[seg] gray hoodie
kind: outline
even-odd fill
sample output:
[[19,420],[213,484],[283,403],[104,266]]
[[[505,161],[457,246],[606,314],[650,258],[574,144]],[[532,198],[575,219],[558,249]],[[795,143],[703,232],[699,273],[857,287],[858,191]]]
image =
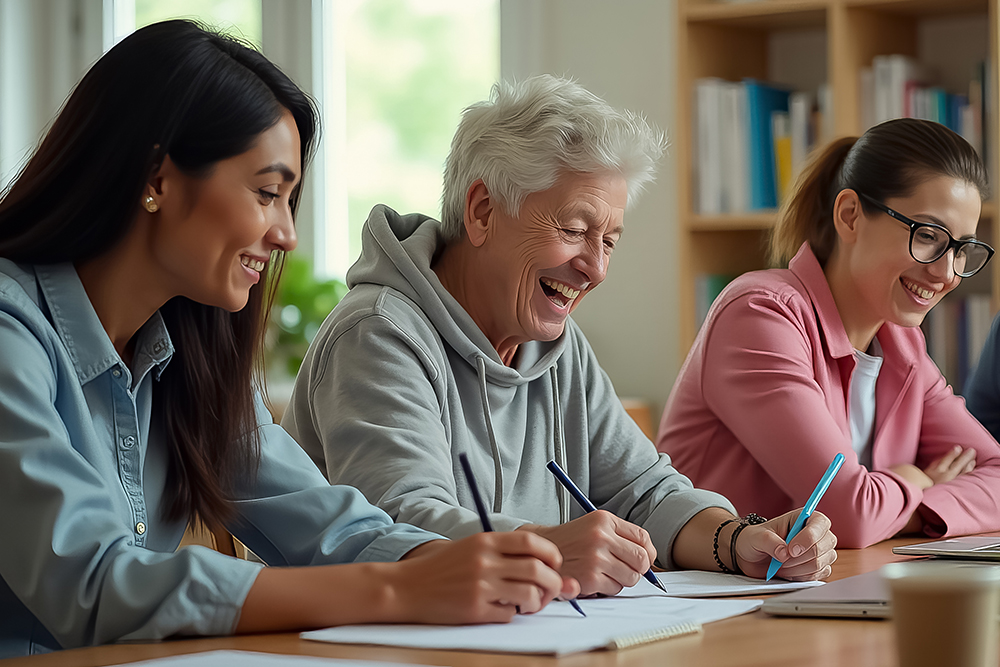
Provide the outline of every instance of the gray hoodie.
[[325,321],[304,359],[283,424],[334,483],[355,486],[392,517],[453,538],[460,538],[482,530],[457,457],[467,452],[496,530],[512,530],[526,523],[557,525],[584,514],[546,469],[546,462],[554,458],[597,506],[644,527],[650,534],[662,566],[671,567],[672,542],[684,523],[708,506],[736,510],[723,496],[696,488],[671,466],[669,456],[659,453],[627,414],[580,329],[570,318],[557,341],[522,343],[508,368],[466,311],[441,284],[430,266],[442,245],[437,221],[418,214],[401,216],[385,206],[375,206],[362,231],[362,256],[348,273],[349,293]]

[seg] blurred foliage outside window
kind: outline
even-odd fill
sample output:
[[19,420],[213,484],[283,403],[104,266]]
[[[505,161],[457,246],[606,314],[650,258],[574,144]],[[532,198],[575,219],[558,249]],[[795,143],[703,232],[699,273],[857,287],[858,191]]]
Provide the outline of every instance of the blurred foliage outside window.
[[309,345],[323,321],[348,291],[347,286],[339,280],[317,280],[308,261],[291,253],[285,255],[281,278],[271,313],[271,326],[268,332],[269,372],[286,374],[290,379],[297,374]]
[[250,43],[259,50],[262,43],[262,13],[260,0],[135,0],[136,29],[152,23],[174,18],[186,18],[196,20],[208,27],[244,40]]
[[342,0],[346,22],[346,155],[348,180],[349,254],[352,259],[360,256],[361,228],[374,204],[383,203],[402,213],[421,212],[438,219],[444,166],[452,137],[464,108],[489,96],[491,87],[499,76],[499,0]]

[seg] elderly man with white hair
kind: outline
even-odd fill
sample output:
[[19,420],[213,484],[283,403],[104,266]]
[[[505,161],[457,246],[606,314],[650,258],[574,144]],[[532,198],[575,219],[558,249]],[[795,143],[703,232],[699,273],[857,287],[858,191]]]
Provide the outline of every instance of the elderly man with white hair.
[[[554,542],[563,554],[562,574],[578,579],[583,594],[613,594],[636,583],[651,565],[743,572],[762,578],[773,555],[784,563],[779,575],[789,579],[826,578],[836,557],[829,519],[816,512],[790,543],[783,541],[798,511],[762,523],[754,514],[739,520],[725,497],[694,487],[643,434],[626,413],[581,330],[568,315],[604,279],[615,247],[623,235],[625,209],[649,180],[666,144],[662,135],[639,116],[614,109],[574,82],[543,75],[517,83],[495,85],[491,98],[464,111],[447,162],[441,223],[420,214],[400,215],[385,206],[376,206],[364,227],[362,256],[348,274],[349,293],[325,321],[305,358],[283,424],[334,483],[352,485],[395,518],[456,539],[482,530],[471,493],[459,470],[459,454],[468,454],[497,530],[529,530]],[[600,510],[586,515],[546,470],[547,461],[556,460]]]

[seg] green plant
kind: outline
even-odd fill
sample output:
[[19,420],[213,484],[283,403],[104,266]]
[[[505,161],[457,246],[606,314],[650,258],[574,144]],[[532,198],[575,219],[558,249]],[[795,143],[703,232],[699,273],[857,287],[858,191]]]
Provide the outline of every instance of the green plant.
[[309,345],[318,331],[323,321],[348,291],[347,285],[338,280],[316,280],[310,262],[300,257],[286,255],[279,288],[270,314],[271,328],[268,339],[270,367],[287,373],[291,378],[297,374]]

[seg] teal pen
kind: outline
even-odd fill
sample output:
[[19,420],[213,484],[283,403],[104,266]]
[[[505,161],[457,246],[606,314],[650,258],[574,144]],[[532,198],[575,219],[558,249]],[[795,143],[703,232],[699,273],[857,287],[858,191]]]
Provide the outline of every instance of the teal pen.
[[[479,493],[467,455],[464,453],[459,454],[459,460],[471,492],[484,532],[493,532],[493,528],[490,521],[485,505]],[[587,617],[577,601],[573,599],[567,600],[576,611],[581,615]]]
[[[813,512],[827,490],[846,458],[842,453],[838,453],[822,477],[792,526],[785,540],[787,544],[799,533],[804,526],[806,521]],[[766,580],[770,581],[783,564],[773,557],[767,571]]]

